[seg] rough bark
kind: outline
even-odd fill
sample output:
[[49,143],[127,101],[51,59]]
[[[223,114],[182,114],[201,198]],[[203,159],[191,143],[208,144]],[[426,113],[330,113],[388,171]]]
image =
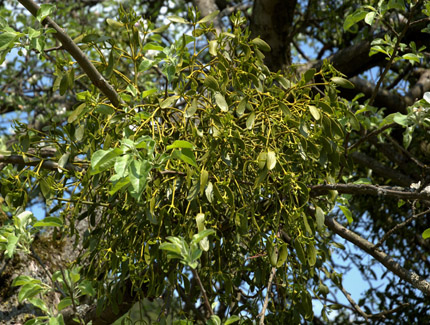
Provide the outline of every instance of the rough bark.
[[297,0],[255,0],[254,5],[250,28],[254,37],[258,36],[266,41],[271,46],[271,51],[266,54],[265,64],[273,71],[284,70],[290,66],[291,62],[291,30],[294,19],[294,14]]

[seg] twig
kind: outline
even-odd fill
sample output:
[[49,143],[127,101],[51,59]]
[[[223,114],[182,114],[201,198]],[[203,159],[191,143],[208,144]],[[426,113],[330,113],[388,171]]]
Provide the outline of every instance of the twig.
[[392,234],[402,228],[406,226],[414,220],[421,216],[426,215],[424,214],[430,213],[430,209],[427,210],[418,214],[415,214],[415,213],[409,218],[403,222],[399,224],[398,224],[387,232],[379,241],[374,247],[377,248],[379,248],[386,240]]
[[191,269],[193,275],[196,279],[201,290],[205,306],[207,310],[211,316],[215,314],[214,313],[210,304],[205,290],[198,274],[196,270],[192,268]]
[[421,168],[426,168],[426,166],[416,158],[413,155],[400,145],[394,139],[387,135],[387,139],[399,150],[410,159],[417,165]]
[[407,22],[400,35],[398,36],[391,55],[390,59],[387,63],[384,69],[384,70],[379,78],[377,83],[374,89],[371,97],[368,103],[370,105],[372,105],[381,86],[382,82],[389,70],[396,57],[397,53],[399,49],[400,43],[402,39],[405,35],[411,23],[411,18],[412,18],[416,8],[418,8],[419,4],[423,1],[421,0],[416,3],[412,8],[409,14],[409,16]]
[[[63,47],[77,62],[90,79],[93,84],[108,98],[115,107],[119,107],[122,101],[113,86],[108,83],[78,46],[73,41],[67,33],[53,21],[50,17],[46,17],[42,22],[43,25],[47,25],[55,30],[54,37],[59,41],[60,41]],[[17,0],[36,18],[39,7],[33,0]]]
[[367,139],[371,137],[375,136],[381,133],[390,128],[394,127],[398,125],[397,123],[391,123],[386,125],[385,125],[382,127],[367,134],[361,138],[355,143],[348,147],[348,150],[351,150],[358,146],[362,143]]
[[414,272],[406,269],[387,255],[387,254],[380,250],[375,248],[375,245],[353,232],[340,225],[334,218],[326,217],[325,220],[325,225],[332,231],[348,241],[352,243],[373,257],[390,271],[422,292],[426,295],[430,296],[430,283]]
[[273,278],[276,272],[276,267],[272,267],[272,269],[269,278],[265,300],[261,311],[257,317],[260,317],[259,325],[264,325],[264,320],[266,311],[268,304],[269,296],[271,292],[271,289]]

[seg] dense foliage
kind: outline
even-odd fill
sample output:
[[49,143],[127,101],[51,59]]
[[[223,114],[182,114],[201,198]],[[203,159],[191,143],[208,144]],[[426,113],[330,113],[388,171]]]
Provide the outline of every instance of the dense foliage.
[[[1,113],[13,119],[13,131],[5,127],[0,150],[2,223],[0,229],[0,247],[4,262],[29,258],[43,270],[36,275],[26,270],[12,276],[0,274],[2,282],[19,291],[17,299],[34,304],[33,317],[25,324],[52,323],[111,324],[134,306],[121,320],[130,323],[151,313],[150,322],[165,323],[252,324],[255,319],[272,324],[318,321],[347,322],[349,318],[393,322],[400,317],[412,322],[429,320],[426,308],[430,287],[427,278],[429,225],[425,218],[428,212],[428,141],[430,86],[420,81],[428,73],[424,41],[407,39],[427,33],[429,2],[382,1],[357,3],[329,1],[321,8],[314,2],[288,1],[291,19],[274,32],[286,43],[280,46],[265,26],[264,11],[277,1],[237,4],[232,1],[209,1],[223,12],[211,10],[194,1],[202,13],[185,3],[145,2],[143,8],[132,2],[121,5],[112,2],[43,4],[39,7],[23,0],[24,12],[13,3],[0,7],[0,50],[3,72],[0,77]],[[342,271],[332,259],[333,249],[342,248],[333,233],[341,236],[387,267],[387,288],[369,288],[366,298],[354,303],[343,286]],[[294,64],[297,55],[306,58],[299,46],[322,46],[316,59],[321,59],[327,50],[338,53],[323,61]],[[382,66],[376,85],[357,77],[369,67]],[[340,305],[331,295],[337,288],[349,298],[351,306]],[[362,256],[346,252],[366,277],[371,267],[360,263]],[[38,221],[29,208],[41,203],[47,215]],[[410,90],[391,94],[390,89],[409,83]],[[320,314],[314,315],[313,299],[324,305]],[[359,60],[364,50],[363,63],[345,62],[349,54]],[[58,260],[49,254],[58,251]],[[415,304],[408,309],[405,300]]]

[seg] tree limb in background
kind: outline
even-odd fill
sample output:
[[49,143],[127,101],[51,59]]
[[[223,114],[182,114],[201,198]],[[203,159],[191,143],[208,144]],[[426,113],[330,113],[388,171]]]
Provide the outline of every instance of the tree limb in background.
[[415,180],[404,174],[387,166],[372,158],[360,152],[353,152],[348,155],[357,163],[365,167],[372,169],[372,171],[381,176],[385,178],[393,181],[393,183],[401,186],[408,187],[415,182]]
[[385,253],[378,249],[375,249],[375,245],[339,224],[334,218],[326,217],[325,220],[325,225],[332,231],[348,241],[352,243],[373,257],[382,264],[389,270],[398,276],[403,280],[409,283],[426,295],[430,296],[430,283],[414,272],[406,269],[396,262]]
[[405,200],[430,200],[430,193],[425,191],[419,192],[412,191],[408,188],[404,188],[384,186],[380,186],[364,184],[322,184],[318,185],[314,185],[310,187],[310,196],[316,196],[328,194],[329,190],[335,190],[342,194],[365,195],[371,195],[388,197],[392,197]]
[[[73,41],[67,33],[50,18],[46,17],[42,22],[42,24],[47,25],[57,32],[53,34],[57,40],[60,41],[64,48],[77,62],[90,79],[93,84],[102,91],[102,92],[111,102],[114,106],[118,107],[121,103],[119,96],[113,86],[108,83],[78,46]],[[37,13],[39,9],[39,6],[31,0],[17,0],[35,17],[37,17]]]

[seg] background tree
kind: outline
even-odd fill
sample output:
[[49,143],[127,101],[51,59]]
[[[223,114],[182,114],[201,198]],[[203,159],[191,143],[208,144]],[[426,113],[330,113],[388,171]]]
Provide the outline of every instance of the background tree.
[[[18,2],[3,1],[0,8],[1,94],[0,110],[3,116],[1,171],[2,227],[0,231],[2,299],[8,302],[0,314],[6,323],[29,313],[40,317],[29,322],[51,322],[109,324],[128,311],[135,302],[152,300],[160,309],[156,321],[231,323],[239,321],[246,323],[258,318],[260,323],[330,322],[325,314],[333,308],[339,311],[331,322],[364,321],[425,323],[428,319],[428,220],[428,110],[430,106],[427,42],[430,5],[427,1],[258,1],[250,2],[197,0],[193,2],[131,1],[121,5],[108,1],[82,1],[40,6],[25,0]],[[343,286],[342,272],[330,255],[337,241],[337,234],[362,250],[362,255],[347,248],[343,254],[368,280],[376,278],[371,265],[361,264],[364,255],[385,266],[386,287],[370,287],[360,302],[353,301]],[[38,222],[26,208],[41,204],[47,216]],[[344,293],[351,306],[340,305],[332,293],[337,289]],[[319,299],[324,306],[321,316],[313,314],[312,299]],[[14,120],[13,133],[7,120]]]

